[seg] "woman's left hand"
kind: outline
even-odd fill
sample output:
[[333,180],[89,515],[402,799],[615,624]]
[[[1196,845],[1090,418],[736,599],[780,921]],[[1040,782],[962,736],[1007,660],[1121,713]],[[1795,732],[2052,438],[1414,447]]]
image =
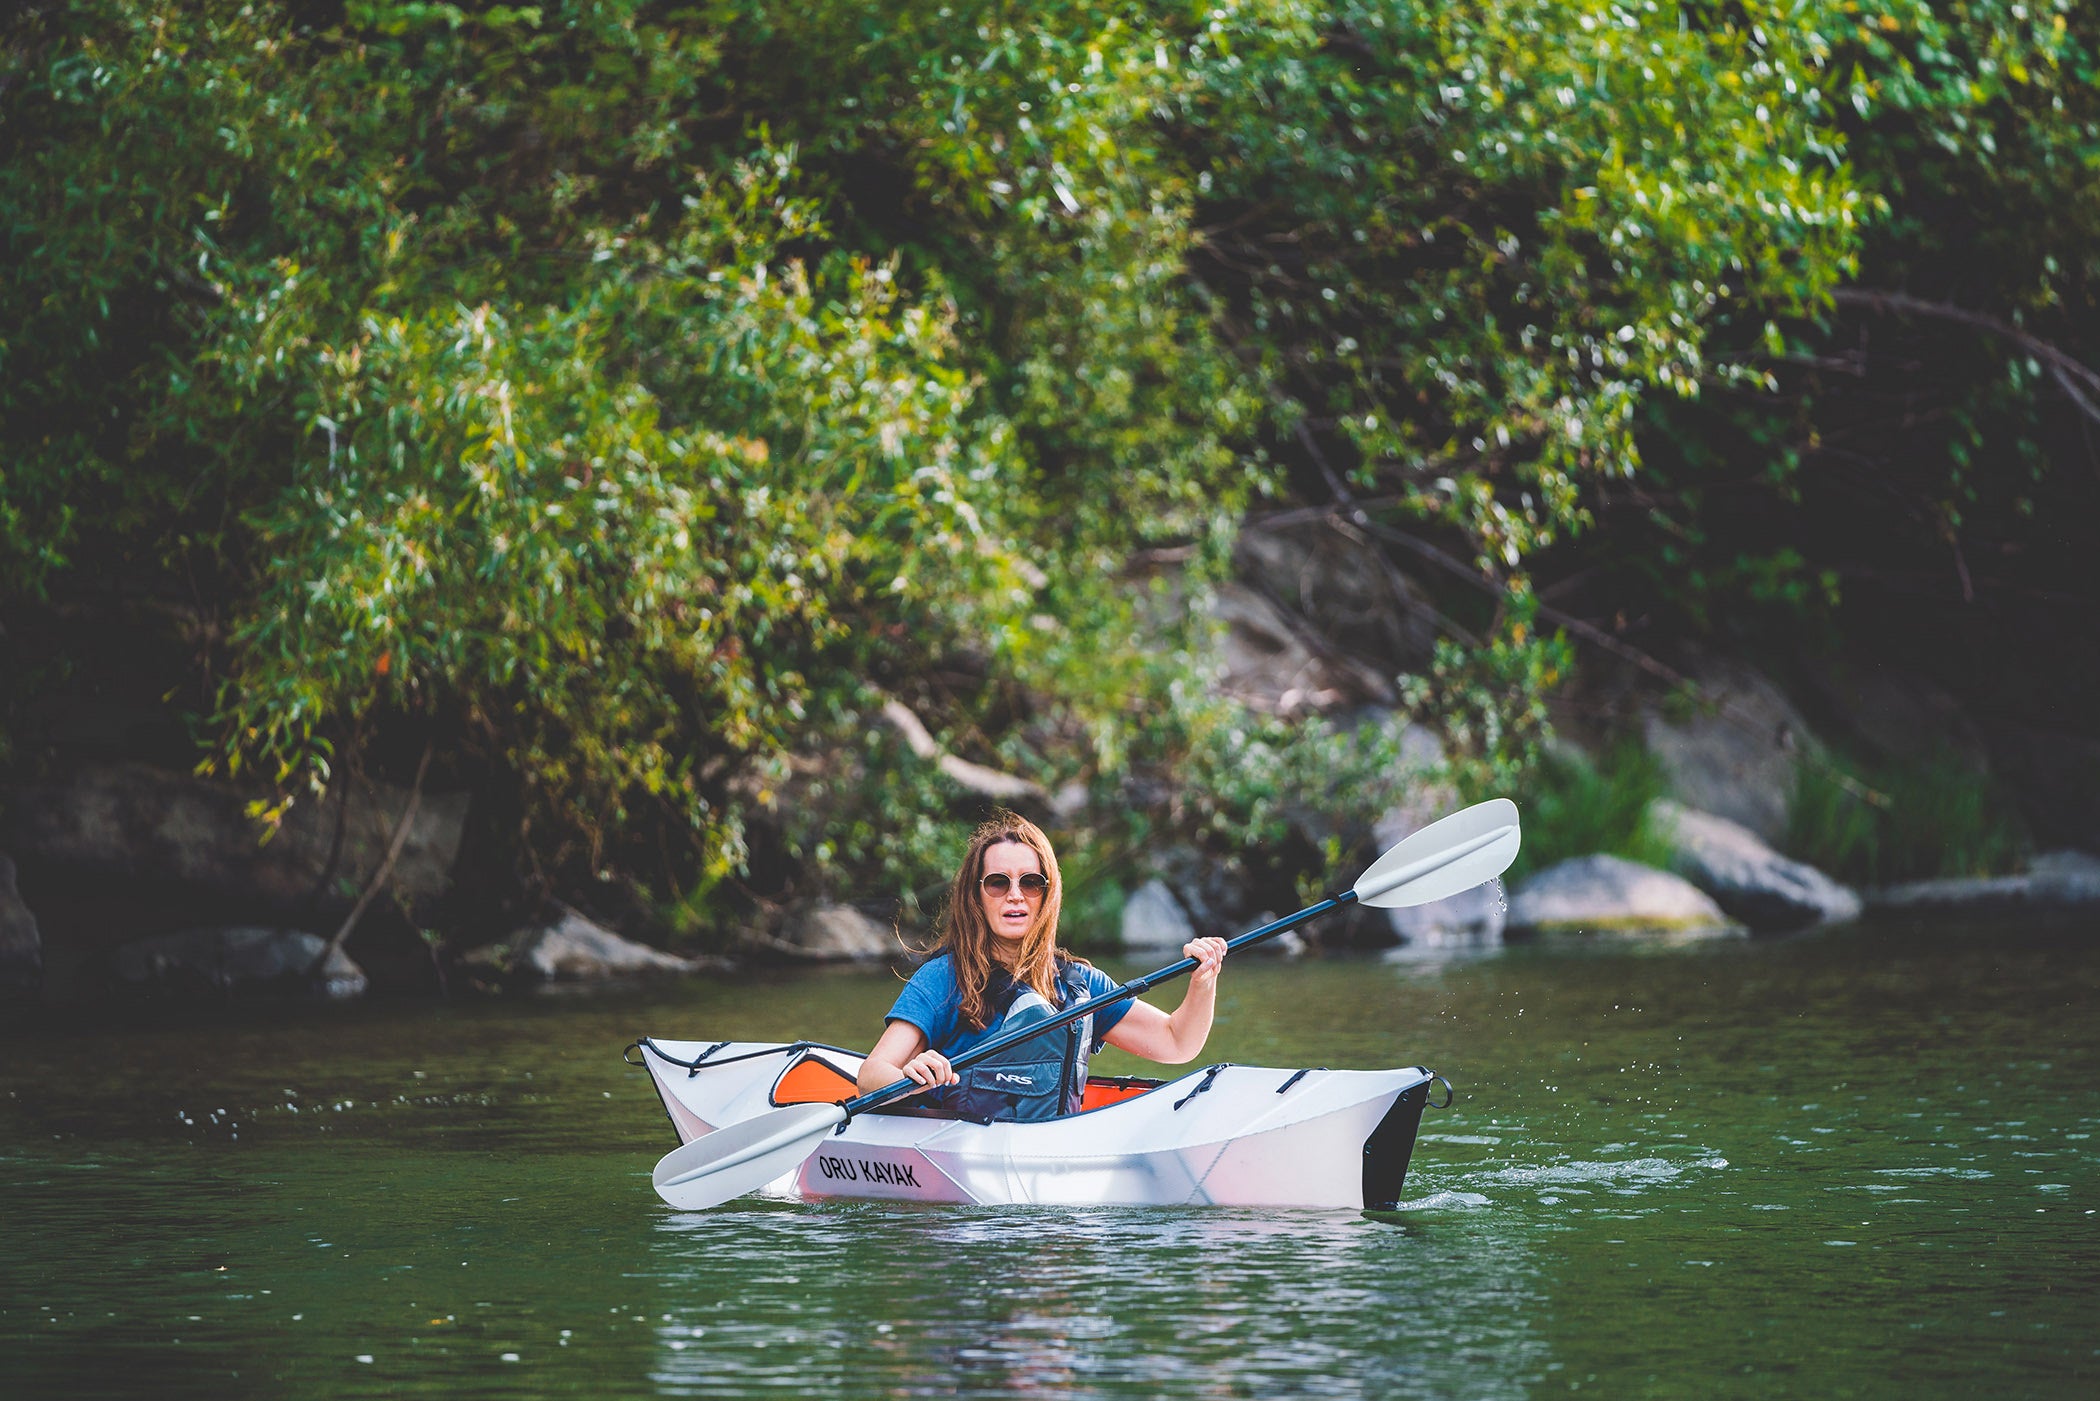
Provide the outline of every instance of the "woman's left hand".
[[1186,993],[1173,1013],[1167,1014],[1141,999],[1132,1000],[1127,1011],[1106,1035],[1107,1044],[1139,1056],[1171,1064],[1185,1064],[1201,1053],[1213,1021],[1216,983],[1229,947],[1224,939],[1202,936],[1183,945],[1184,955],[1196,961]]
[[1198,965],[1191,973],[1191,985],[1208,987],[1215,985],[1228,950],[1226,940],[1214,937],[1202,937],[1190,941],[1182,947],[1184,955],[1198,960]]

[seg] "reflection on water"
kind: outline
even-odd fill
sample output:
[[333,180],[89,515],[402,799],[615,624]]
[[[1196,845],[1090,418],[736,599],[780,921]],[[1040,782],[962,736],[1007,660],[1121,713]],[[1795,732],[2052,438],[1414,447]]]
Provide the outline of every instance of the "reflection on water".
[[780,976],[613,998],[253,1014],[238,1023],[0,1029],[0,1331],[13,1396],[1012,1396],[1158,1396],[1877,1395],[1956,1391],[2084,1396],[2100,1363],[2100,940],[2005,929],[1988,938],[1868,931],[1646,951],[1536,946],[1460,961],[1250,960],[1227,977],[1210,1058],[1274,1066],[1431,1064],[1458,1084],[1458,1103],[1426,1120],[1402,1208],[1391,1213],[970,1209],[742,1201],[710,1214],[668,1212],[648,1189],[647,1170],[673,1140],[645,1080],[617,1056],[635,1034],[864,1043],[896,989],[887,975]]
[[[667,1395],[749,1395],[755,1376],[799,1377],[804,1388],[902,1395],[1084,1394],[1222,1396],[1387,1395],[1395,1378],[1411,1373],[1478,1396],[1511,1393],[1542,1351],[1528,1321],[1541,1302],[1525,1285],[1537,1273],[1509,1235],[1469,1236],[1442,1204],[1427,1201],[1375,1219],[1357,1214],[1144,1210],[899,1209],[865,1203],[669,1215],[658,1224],[650,1271],[662,1304],[654,1382]],[[1449,1364],[1456,1345],[1496,1357],[1494,1374]],[[1486,1330],[1469,1318],[1483,1293],[1508,1301]]]

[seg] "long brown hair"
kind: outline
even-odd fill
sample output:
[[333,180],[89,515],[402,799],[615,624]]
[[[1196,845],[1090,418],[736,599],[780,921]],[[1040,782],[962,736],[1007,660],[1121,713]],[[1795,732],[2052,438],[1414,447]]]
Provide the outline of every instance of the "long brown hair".
[[950,956],[960,996],[959,1012],[963,1023],[980,1030],[991,1020],[986,996],[995,964],[993,935],[980,895],[987,851],[998,843],[1015,842],[1036,852],[1049,885],[1033,925],[1023,938],[1015,966],[1008,970],[1016,983],[1026,984],[1054,1005],[1059,1001],[1056,990],[1056,934],[1061,907],[1062,885],[1058,863],[1049,839],[1036,825],[1017,814],[1002,810],[976,829],[951,889],[936,948]]

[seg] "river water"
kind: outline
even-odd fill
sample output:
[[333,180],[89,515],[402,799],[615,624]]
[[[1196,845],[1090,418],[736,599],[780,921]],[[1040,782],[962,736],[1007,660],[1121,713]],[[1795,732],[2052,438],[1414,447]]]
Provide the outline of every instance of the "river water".
[[[1457,962],[1235,959],[1206,1061],[1346,1067],[1428,1063],[1458,1085],[1456,1105],[1426,1117],[1401,1210],[1388,1214],[1195,1210],[965,1210],[743,1201],[707,1214],[673,1213],[650,1192],[648,1169],[674,1142],[645,1075],[619,1057],[635,1036],[868,1042],[898,984],[886,972],[783,973],[624,994],[216,1014],[139,1026],[52,1019],[0,1029],[0,1392],[12,1397],[1065,1396],[1191,1397],[2095,1395],[2100,1372],[2100,928],[1872,929],[1682,946],[1541,944]],[[1111,1052],[1104,1072],[1143,1070]]]

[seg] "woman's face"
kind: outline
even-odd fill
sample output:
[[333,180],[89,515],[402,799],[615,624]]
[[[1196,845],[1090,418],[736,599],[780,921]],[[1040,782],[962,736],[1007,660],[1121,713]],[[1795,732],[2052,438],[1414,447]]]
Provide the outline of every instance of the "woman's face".
[[[1017,953],[1021,940],[1029,933],[1041,911],[1047,891],[1041,860],[1032,847],[1017,841],[1000,841],[985,849],[979,896],[988,924],[1000,943],[994,947]],[[1024,876],[1035,878],[1025,883],[1034,889],[1024,889]],[[1003,876],[1004,891],[996,893],[993,888],[1001,885]]]

